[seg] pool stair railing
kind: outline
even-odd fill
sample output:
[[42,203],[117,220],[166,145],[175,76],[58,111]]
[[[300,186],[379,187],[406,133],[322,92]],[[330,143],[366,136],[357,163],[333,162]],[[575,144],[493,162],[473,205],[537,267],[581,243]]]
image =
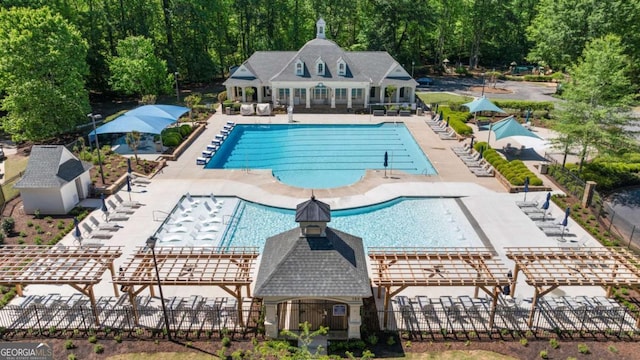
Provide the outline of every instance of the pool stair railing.
[[238,201],[232,215],[225,215],[223,218],[223,224],[226,225],[219,244],[220,244],[219,250],[222,250],[231,246],[230,241],[234,234],[237,229],[238,223],[246,207],[245,201]]
[[159,222],[163,222],[167,220],[170,214],[168,212],[160,210],[153,210],[152,213],[152,217],[153,221]]

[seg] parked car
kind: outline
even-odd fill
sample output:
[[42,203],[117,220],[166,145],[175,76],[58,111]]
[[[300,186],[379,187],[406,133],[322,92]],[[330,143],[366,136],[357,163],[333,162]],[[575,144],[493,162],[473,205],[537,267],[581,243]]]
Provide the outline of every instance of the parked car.
[[434,82],[432,78],[426,77],[422,77],[415,80],[418,82],[418,88],[424,87],[428,87],[434,84]]

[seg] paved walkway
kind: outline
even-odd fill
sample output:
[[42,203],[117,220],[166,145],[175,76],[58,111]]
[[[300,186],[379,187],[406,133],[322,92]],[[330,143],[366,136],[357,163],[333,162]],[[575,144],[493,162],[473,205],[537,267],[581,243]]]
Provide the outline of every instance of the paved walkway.
[[[509,194],[495,178],[476,178],[449,148],[459,142],[442,140],[425,124],[426,116],[399,117],[371,117],[367,115],[332,115],[294,114],[294,121],[307,124],[324,123],[372,123],[382,121],[396,121],[405,123],[422,149],[437,169],[438,176],[409,175],[395,172],[386,179],[381,171],[369,171],[361,181],[350,186],[313,191],[317,198],[329,204],[332,209],[350,208],[382,202],[402,196],[460,197],[507,266],[513,269],[513,265],[504,255],[504,247],[551,246],[576,246],[572,242],[558,243],[553,237],[547,237],[514,203],[523,199],[523,194]],[[196,158],[228,120],[243,123],[287,123],[286,115],[263,117],[228,116],[218,113],[210,119],[206,130],[183,154],[178,161],[172,162],[147,185],[134,186],[131,198],[146,204],[134,213],[128,221],[120,223],[125,227],[116,232],[107,244],[123,246],[124,255],[114,263],[117,269],[133,253],[136,247],[143,246],[146,239],[153,234],[181,197],[188,192],[195,195],[237,196],[247,200],[278,207],[293,208],[299,203],[310,198],[311,190],[295,188],[280,183],[273,178],[270,171],[218,170],[206,170],[194,163]],[[410,296],[423,295],[428,292],[429,296],[472,294],[473,288],[409,288],[401,293]],[[70,286],[27,286],[25,295],[54,293],[71,294],[75,292]],[[219,289],[210,287],[189,287],[188,294],[212,297],[227,295]],[[571,287],[572,295],[598,296],[605,294],[602,289],[594,287]],[[587,240],[587,246],[596,246],[597,242],[570,220],[569,229],[580,240]],[[105,275],[104,280],[94,288],[98,296],[114,295],[109,275]],[[525,276],[520,276],[517,289],[524,296],[532,296],[533,290],[524,283]],[[164,296],[184,296],[185,288],[166,286]],[[552,205],[550,209],[557,219],[562,216],[564,210]],[[556,295],[565,295],[566,287],[551,292]],[[63,243],[72,244],[74,239],[69,235],[63,239]],[[541,199],[544,194],[529,193],[528,197]],[[501,142],[491,143],[495,147],[501,146]],[[100,219],[100,210],[93,214]],[[126,191],[120,195],[127,198]]]

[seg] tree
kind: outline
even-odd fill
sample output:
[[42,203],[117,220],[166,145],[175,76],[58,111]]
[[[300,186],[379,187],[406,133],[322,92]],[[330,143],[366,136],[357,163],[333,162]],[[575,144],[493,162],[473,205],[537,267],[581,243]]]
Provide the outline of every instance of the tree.
[[110,84],[114,90],[119,91],[131,95],[155,95],[166,93],[171,89],[172,79],[173,75],[168,75],[166,62],[155,55],[155,48],[151,40],[140,36],[132,36],[118,42],[117,49],[117,55],[109,60],[109,68],[112,74],[110,80]]
[[579,62],[570,71],[571,80],[565,87],[564,94],[567,101],[557,113],[558,121],[554,129],[561,133],[562,144],[566,153],[569,149],[568,142],[573,141],[579,148],[579,154],[580,160],[579,171],[581,171],[584,162],[592,149],[602,153],[620,153],[633,144],[634,139],[626,127],[631,121],[628,112],[628,106],[633,97],[634,89],[629,78],[631,70],[631,63],[628,56],[624,55],[620,37],[609,35],[588,43]]
[[131,131],[133,132],[126,133],[125,137],[126,145],[133,150],[136,163],[137,165],[138,163],[138,149],[141,144],[141,141],[142,137],[140,132],[136,131]]
[[5,95],[1,102],[1,108],[8,113],[1,124],[5,131],[10,134],[15,141],[44,139],[71,130],[85,119],[89,109],[88,93],[85,88],[84,80],[89,71],[86,62],[87,46],[80,33],[70,24],[59,15],[53,13],[46,7],[37,9],[21,8],[13,8],[9,10],[0,9],[0,78],[0,89]]

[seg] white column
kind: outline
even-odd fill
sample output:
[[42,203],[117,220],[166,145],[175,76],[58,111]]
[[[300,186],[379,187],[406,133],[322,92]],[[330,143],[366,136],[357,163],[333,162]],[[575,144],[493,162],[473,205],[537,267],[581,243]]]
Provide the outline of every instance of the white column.
[[400,92],[400,88],[399,87],[396,89],[395,96],[395,103],[399,103],[400,102],[400,98],[399,96]]
[[361,304],[359,303],[349,303],[348,335],[348,339],[360,339],[361,336],[360,331],[361,324],[362,324],[360,312]]
[[257,101],[258,103],[262,103],[263,101],[263,97],[264,87],[262,85],[258,85],[260,86],[257,86]]
[[279,332],[278,326],[277,311],[277,303],[265,302],[265,318],[264,322],[265,326],[265,333],[267,337],[273,339],[278,338]]
[[227,98],[229,100],[233,100],[233,87],[229,85],[226,86]]
[[242,101],[244,104],[247,100],[246,95],[246,87],[242,87],[241,89],[242,93]]
[[335,92],[333,88],[328,88],[328,91],[330,91],[331,101],[331,108],[335,108]]
[[386,88],[386,87],[381,86],[379,87],[380,91],[380,103],[384,103]]
[[353,88],[349,87],[347,89],[347,108],[352,108],[352,89]]
[[275,107],[275,105],[280,102],[279,101],[278,96],[279,96],[279,92],[278,88],[274,87],[272,87],[272,101]]
[[289,105],[294,106],[294,88],[289,88]]
[[308,110],[311,106],[311,93],[314,89],[313,87],[311,88],[307,88],[305,92],[306,94],[306,107]]
[[365,87],[363,91],[364,93],[364,107],[367,108],[369,104],[370,92],[371,87],[369,86],[370,87]]

